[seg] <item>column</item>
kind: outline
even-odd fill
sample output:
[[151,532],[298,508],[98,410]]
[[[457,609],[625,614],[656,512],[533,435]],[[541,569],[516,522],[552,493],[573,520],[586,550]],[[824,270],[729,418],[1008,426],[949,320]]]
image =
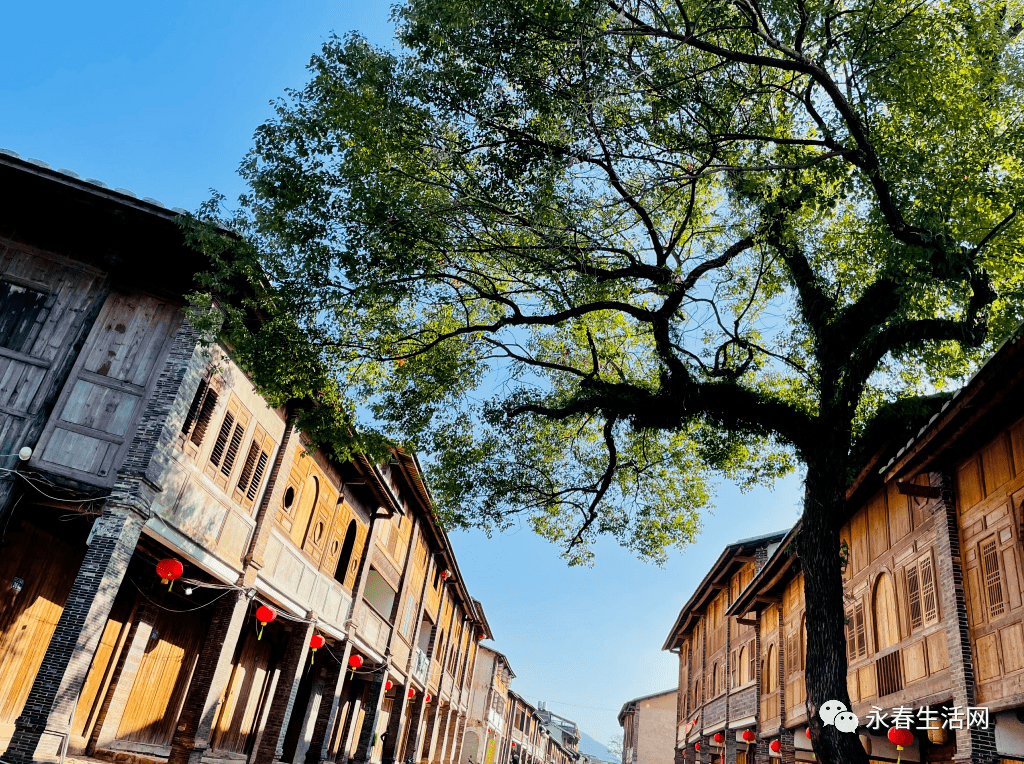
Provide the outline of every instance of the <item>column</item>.
[[340,663],[329,656],[327,658],[329,663],[324,681],[323,696],[314,725],[311,742],[305,757],[306,764],[323,764],[327,759],[331,733],[336,723],[342,694],[345,684],[345,667],[351,652],[351,640],[346,640],[344,650],[339,657]]
[[416,761],[428,762],[432,761],[434,749],[437,741],[438,727],[441,720],[441,715],[437,700],[434,700],[429,707],[427,720],[424,731],[423,741],[423,749]]
[[398,686],[396,690],[387,732],[387,736],[382,753],[382,764],[394,764],[398,763],[400,739],[409,707],[408,691],[411,686],[411,681],[407,679],[405,683]]
[[402,755],[400,764],[411,761],[417,761],[419,750],[422,744],[423,732],[426,720],[427,712],[424,693],[418,693],[410,705],[410,727],[405,748]]
[[262,736],[251,758],[252,764],[271,764],[283,755],[283,736],[289,720],[305,664],[308,659],[310,638],[313,634],[315,623],[295,623],[288,636],[278,681]]
[[362,698],[366,689],[367,681],[357,678],[351,684],[351,707],[349,713],[336,755],[336,761],[340,764],[346,764],[350,759],[350,752],[352,740],[357,734],[356,730],[359,714],[362,708]]
[[[929,474],[930,484],[941,489],[941,499],[934,508],[940,515],[936,536],[937,589],[946,632],[950,662],[949,666],[953,692],[952,705],[965,708],[976,705],[976,684],[967,610],[955,495],[954,475],[948,470],[940,474],[934,473]],[[989,761],[995,759],[994,725],[986,729],[955,729],[956,753],[952,760],[959,762]]]
[[384,692],[384,687],[387,676],[389,663],[385,663],[383,668],[375,672],[369,682],[369,692],[365,707],[364,718],[353,759],[358,764],[364,764],[370,760],[376,740],[376,730],[380,715]]
[[249,602],[242,591],[231,591],[218,599],[215,605],[214,614],[206,636],[205,649],[201,651],[189,685],[173,738],[168,764],[198,764],[209,745],[211,733],[221,696],[230,679],[232,668],[232,661],[248,608]]
[[[28,764],[35,757],[44,730],[67,732],[81,690],[117,593],[145,521],[140,508],[108,499],[101,517],[95,521],[93,538],[71,590],[32,686],[22,713],[15,722],[15,732],[2,759],[9,764]],[[56,736],[47,735],[47,750],[56,751],[59,743]]]
[[459,712],[458,717],[455,734],[456,735],[452,761],[454,764],[458,764],[461,760],[463,744],[465,737],[466,720],[467,716],[465,712]]

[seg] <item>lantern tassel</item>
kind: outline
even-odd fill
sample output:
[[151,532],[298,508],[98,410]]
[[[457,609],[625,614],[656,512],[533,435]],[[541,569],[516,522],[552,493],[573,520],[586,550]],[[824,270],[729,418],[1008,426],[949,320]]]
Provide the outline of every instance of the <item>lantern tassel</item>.
[[258,631],[258,640],[261,640],[263,628],[264,625],[261,621]]
[[315,653],[317,648],[313,648],[311,652],[311,665],[313,665],[314,661]]
[[[898,753],[897,763],[895,764],[900,764],[901,757],[901,753]],[[902,751],[904,747],[899,745],[897,747],[898,752]]]

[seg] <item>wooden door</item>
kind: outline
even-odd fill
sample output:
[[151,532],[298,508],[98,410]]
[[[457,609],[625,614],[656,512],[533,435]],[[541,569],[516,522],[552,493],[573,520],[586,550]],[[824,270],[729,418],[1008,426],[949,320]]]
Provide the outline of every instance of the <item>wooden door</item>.
[[896,644],[899,640],[899,632],[897,618],[895,596],[891,578],[888,574],[882,572],[876,584],[874,602],[874,614],[876,645],[876,652],[881,651]]
[[135,613],[139,595],[134,587],[126,583],[119,592],[115,600],[93,659],[77,704],[72,727],[72,735],[82,738],[88,738],[96,721],[104,695],[109,685],[119,655],[124,646]]
[[140,664],[116,738],[157,746],[169,746],[197,658],[207,630],[200,612],[183,613],[160,610],[153,627],[159,638],[150,640]]
[[[73,547],[23,520],[18,528],[9,528],[0,551],[0,724],[10,724],[20,715],[84,557],[85,546]],[[15,577],[24,580],[22,592],[15,592],[10,587]]]
[[270,658],[273,644],[271,640],[258,640],[254,630],[249,630],[245,636],[229,682],[213,733],[212,746],[215,750],[246,753],[250,742],[257,729],[258,715],[273,673],[270,669]]

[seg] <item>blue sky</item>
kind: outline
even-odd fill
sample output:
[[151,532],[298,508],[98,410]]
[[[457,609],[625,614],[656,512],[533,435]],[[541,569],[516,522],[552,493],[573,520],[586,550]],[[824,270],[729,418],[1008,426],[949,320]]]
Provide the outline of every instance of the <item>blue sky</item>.
[[[391,46],[390,3],[367,1],[214,2],[138,3],[100,1],[92,4],[56,2],[13,3],[4,9],[5,39],[0,51],[0,147],[160,200],[169,207],[197,208],[213,187],[232,199],[244,190],[235,170],[249,147],[254,128],[273,113],[268,102],[306,81],[305,65],[329,34],[357,30],[378,46]],[[531,701],[546,700],[553,711],[577,720],[588,733],[604,743],[618,731],[615,715],[626,699],[675,686],[677,659],[660,650],[676,614],[727,542],[789,527],[796,519],[801,490],[798,479],[790,476],[772,492],[759,490],[742,496],[728,484],[721,487],[714,515],[707,515],[698,544],[672,558],[663,570],[640,562],[610,542],[599,545],[594,569],[567,569],[556,549],[525,530],[488,538],[479,533],[453,534],[452,540],[469,590],[483,603],[497,640],[490,644],[508,655],[517,677],[512,686]]]

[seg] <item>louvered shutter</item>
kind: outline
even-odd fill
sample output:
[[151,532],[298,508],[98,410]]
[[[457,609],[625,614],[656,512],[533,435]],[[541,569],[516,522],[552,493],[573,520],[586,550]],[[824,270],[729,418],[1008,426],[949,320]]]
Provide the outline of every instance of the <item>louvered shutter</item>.
[[218,400],[218,392],[207,386],[205,393],[189,437],[185,444],[185,453],[192,458],[196,458],[202,445],[216,408]]
[[204,472],[223,490],[228,491],[229,479],[236,464],[239,450],[251,417],[249,413],[240,403],[232,394],[227,409]]
[[274,444],[269,436],[261,426],[257,425],[251,442],[247,451],[239,477],[233,492],[233,499],[246,509],[251,509],[256,498],[265,473]]

